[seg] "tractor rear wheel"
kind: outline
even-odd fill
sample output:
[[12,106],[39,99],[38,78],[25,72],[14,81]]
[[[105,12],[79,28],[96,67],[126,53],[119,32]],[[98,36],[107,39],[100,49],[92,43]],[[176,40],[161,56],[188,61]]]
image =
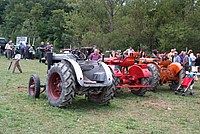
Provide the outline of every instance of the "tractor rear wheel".
[[177,76],[174,77],[178,77],[178,81],[172,81],[172,83],[170,85],[170,89],[175,90],[176,90],[183,80],[185,78],[186,74],[184,69],[181,69],[177,75]]
[[[147,90],[146,88],[141,88],[138,90],[131,90],[132,93],[137,95],[140,96],[144,96]],[[140,80],[140,84],[145,85],[149,85],[149,78],[141,78]]]
[[156,90],[158,85],[159,85],[160,78],[160,74],[158,69],[156,65],[152,63],[149,63],[148,65],[148,69],[150,72],[149,84],[153,87],[151,90],[154,91]]
[[31,76],[29,80],[28,91],[30,96],[34,98],[39,98],[40,92],[40,79],[38,75],[35,74],[31,75]]
[[103,87],[91,89],[90,88],[91,92],[90,90],[88,94],[87,97],[88,95],[88,100],[92,102],[96,103],[100,105],[107,105],[109,104],[111,99],[113,99],[114,95],[114,90],[112,89],[116,87],[115,86],[113,83],[111,86],[107,87]]
[[75,83],[76,83],[75,79],[75,75],[71,67],[70,69],[70,65],[62,63],[56,63],[49,69],[46,84],[46,92],[49,104],[53,106],[60,107],[66,107],[70,104],[71,104],[73,99],[75,95]]

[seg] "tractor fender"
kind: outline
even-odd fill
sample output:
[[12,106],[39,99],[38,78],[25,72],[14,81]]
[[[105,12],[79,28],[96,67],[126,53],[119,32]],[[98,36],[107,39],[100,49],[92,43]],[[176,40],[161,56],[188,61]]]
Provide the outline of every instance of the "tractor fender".
[[74,72],[75,72],[77,81],[80,85],[81,86],[85,85],[84,84],[83,78],[83,74],[80,66],[77,62],[71,59],[64,59],[65,63],[67,61],[69,63],[73,66]]
[[103,62],[101,62],[101,61],[97,63],[101,64],[105,71],[106,75],[106,81],[103,83],[106,84],[106,86],[110,86],[112,84],[113,78],[112,72],[109,66]]
[[122,75],[122,72],[120,70],[120,66],[116,65],[108,65],[110,69],[111,70],[113,70],[110,72],[114,73],[114,76],[119,77],[123,76]]
[[138,65],[134,65],[129,68],[129,73],[131,76],[135,76],[137,78],[149,78],[150,77],[150,73],[147,67],[147,64],[145,68]]
[[174,76],[176,76],[181,70],[183,68],[180,63],[172,63],[167,67],[169,71],[170,69],[172,71]]
[[159,66],[157,62],[151,62],[147,63],[150,64],[150,63],[155,65],[159,71],[160,72],[161,71],[161,67]]

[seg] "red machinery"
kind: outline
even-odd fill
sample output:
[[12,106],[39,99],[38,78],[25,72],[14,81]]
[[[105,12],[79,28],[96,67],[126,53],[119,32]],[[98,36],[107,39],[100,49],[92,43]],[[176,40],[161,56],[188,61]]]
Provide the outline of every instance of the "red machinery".
[[136,59],[139,55],[139,54],[137,51],[130,56],[123,59],[122,57],[110,58],[104,58],[103,61],[110,67],[114,74],[115,78],[116,88],[120,89],[123,88],[129,88],[133,94],[136,94],[140,96],[143,96],[147,90],[147,89],[151,87],[149,84],[149,81],[150,73],[146,64],[137,64],[135,63]]

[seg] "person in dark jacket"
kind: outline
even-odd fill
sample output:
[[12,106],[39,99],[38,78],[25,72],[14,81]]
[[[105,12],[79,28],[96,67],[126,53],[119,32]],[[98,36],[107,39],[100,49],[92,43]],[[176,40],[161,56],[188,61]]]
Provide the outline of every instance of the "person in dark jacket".
[[197,58],[195,60],[195,66],[198,66],[198,72],[200,72],[200,54],[198,52],[197,54]]

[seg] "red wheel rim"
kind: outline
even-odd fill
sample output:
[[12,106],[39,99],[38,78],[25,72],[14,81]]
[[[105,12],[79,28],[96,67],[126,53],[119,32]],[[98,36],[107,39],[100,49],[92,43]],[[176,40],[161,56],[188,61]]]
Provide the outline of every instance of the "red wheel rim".
[[49,79],[48,86],[49,93],[52,99],[56,100],[57,99],[60,97],[62,90],[62,81],[60,75],[58,73],[54,72],[50,77]]
[[30,91],[30,95],[33,96],[34,96],[35,92],[35,82],[33,78],[31,78],[30,83],[30,88],[29,86],[30,90],[28,91]]

